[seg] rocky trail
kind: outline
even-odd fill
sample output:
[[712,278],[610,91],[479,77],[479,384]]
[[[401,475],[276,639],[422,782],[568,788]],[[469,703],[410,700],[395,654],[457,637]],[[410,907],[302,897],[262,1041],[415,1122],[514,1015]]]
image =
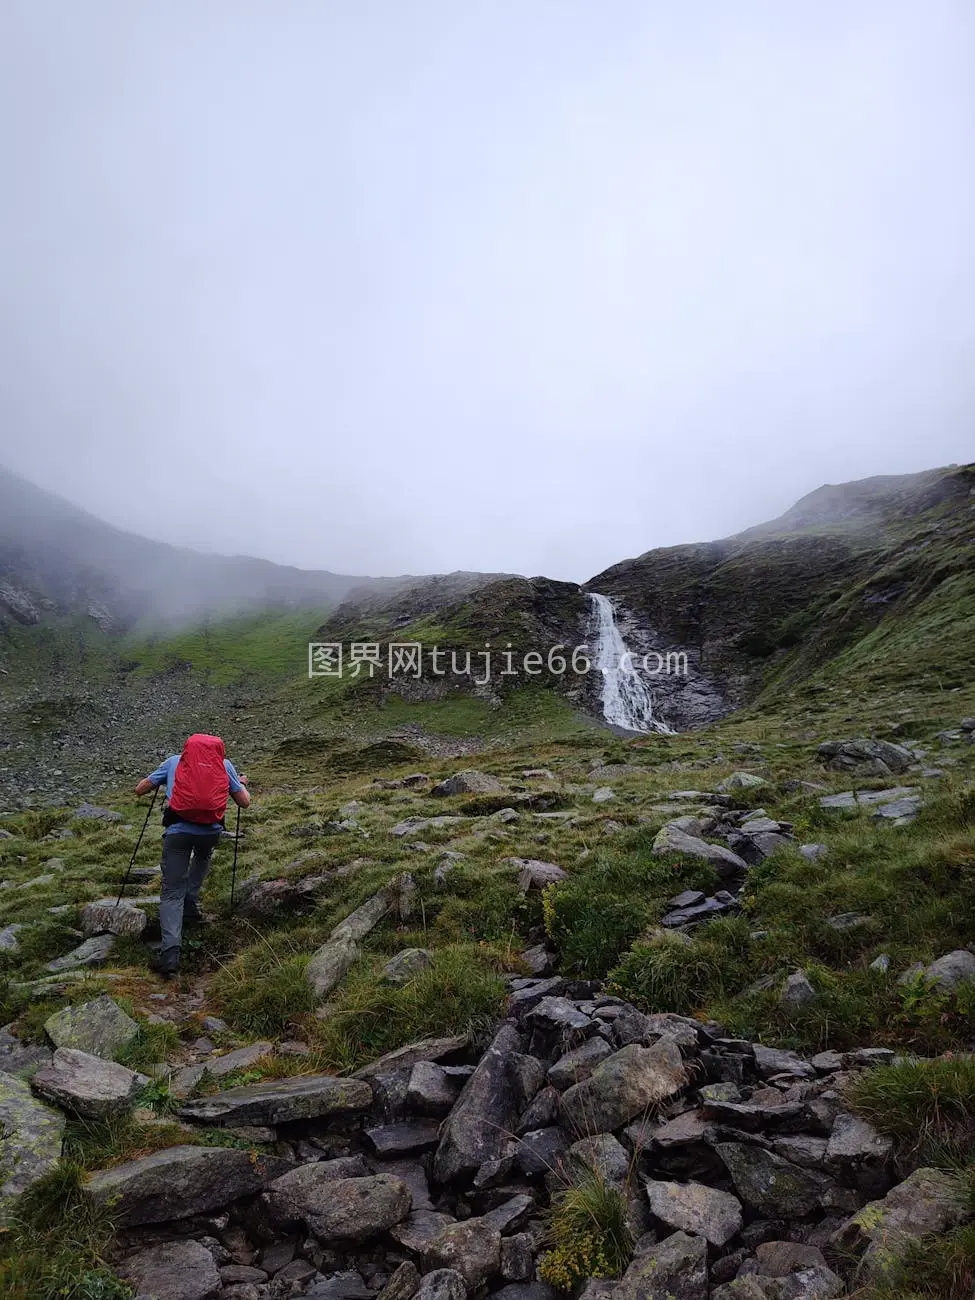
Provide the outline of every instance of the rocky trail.
[[[167,985],[133,974],[133,953],[152,938],[158,872],[140,865],[120,907],[88,877],[77,901],[47,907],[79,942],[8,982],[8,993],[45,1012],[28,1034],[16,1018],[0,1034],[0,1208],[15,1225],[21,1200],[61,1169],[70,1127],[128,1125],[141,1139],[108,1159],[88,1161],[77,1185],[78,1205],[112,1224],[99,1284],[128,1288],[91,1294],[158,1300],[371,1300],[554,1299],[561,1294],[640,1300],[827,1300],[882,1282],[907,1247],[970,1222],[973,1204],[958,1179],[860,1114],[861,1081],[882,1071],[914,1070],[924,1053],[863,1043],[803,1053],[737,1033],[718,1019],[636,1006],[617,979],[573,975],[549,912],[554,899],[589,868],[595,846],[648,826],[645,862],[674,863],[673,880],[704,872],[711,888],[682,887],[665,898],[639,942],[692,964],[714,921],[749,925],[752,945],[769,934],[753,916],[756,875],[785,856],[803,871],[823,870],[838,855],[833,825],[889,838],[910,831],[975,733],[970,718],[946,736],[937,767],[923,750],[876,739],[822,743],[815,754],[820,779],[786,779],[743,745],[748,762],[701,789],[678,786],[687,764],[651,783],[639,763],[604,761],[557,776],[541,765],[506,777],[466,770],[435,783],[424,773],[376,778],[329,816],[293,807],[283,840],[298,857],[264,859],[258,822],[239,883],[237,927],[304,922],[330,893],[357,887],[303,956],[299,980],[314,1012],[291,1017],[291,1032],[249,1037],[210,1009],[221,971],[206,969]],[[372,960],[382,985],[409,993],[437,963],[438,946],[410,942],[418,917],[462,888],[470,855],[480,854],[531,918],[501,974],[503,996],[492,1024],[412,1039],[344,1073],[323,1069],[316,1028],[336,1018],[347,981]],[[872,978],[952,999],[975,981],[975,953],[960,945],[908,964],[897,946],[870,954]],[[814,1015],[826,995],[816,968],[786,964],[745,989],[784,1018]],[[69,886],[64,862],[73,836],[55,825],[22,858],[28,878],[0,882],[0,900]],[[126,824],[117,810],[83,804],[70,824],[106,842]],[[822,922],[842,943],[873,923],[869,910],[838,902]],[[47,919],[11,921],[0,932],[0,948],[13,955]],[[154,1029],[170,1033],[158,1060],[134,1062],[130,1052]],[[603,1206],[579,1228],[573,1197]],[[814,810],[786,816],[779,805]]]

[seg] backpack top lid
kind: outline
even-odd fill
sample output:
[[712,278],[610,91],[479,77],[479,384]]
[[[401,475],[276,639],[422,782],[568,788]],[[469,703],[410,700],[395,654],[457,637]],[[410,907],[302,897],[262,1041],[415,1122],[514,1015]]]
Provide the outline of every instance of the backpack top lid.
[[223,819],[229,794],[229,778],[224,764],[225,748],[222,738],[198,732],[187,739],[176,767],[172,793],[169,800],[170,809],[180,814],[182,821],[211,825]]

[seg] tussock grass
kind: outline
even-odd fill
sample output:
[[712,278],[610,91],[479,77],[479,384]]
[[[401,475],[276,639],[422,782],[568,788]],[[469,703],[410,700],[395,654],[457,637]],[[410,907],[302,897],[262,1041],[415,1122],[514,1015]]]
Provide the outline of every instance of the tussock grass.
[[609,1182],[597,1172],[589,1170],[574,1184],[556,1197],[550,1210],[546,1234],[547,1251],[539,1263],[539,1277],[564,1292],[571,1292],[592,1277],[617,1278],[624,1271],[631,1257],[634,1241],[627,1220],[626,1192]]
[[256,1035],[283,1035],[315,1008],[316,998],[304,974],[311,954],[301,950],[293,937],[282,932],[262,938],[242,951],[219,970],[211,985],[211,993],[218,1010],[235,1029]]
[[882,1132],[897,1140],[903,1158],[913,1163],[955,1163],[960,1155],[975,1146],[975,1058],[968,1056],[946,1056],[931,1060],[911,1060],[874,1068],[854,1077],[847,1088],[847,1096],[854,1110]]

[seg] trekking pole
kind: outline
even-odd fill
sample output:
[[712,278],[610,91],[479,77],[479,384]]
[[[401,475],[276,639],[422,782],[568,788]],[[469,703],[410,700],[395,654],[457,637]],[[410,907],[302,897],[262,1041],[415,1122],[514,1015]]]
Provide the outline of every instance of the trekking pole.
[[240,822],[241,808],[239,804],[237,805],[236,822],[234,841],[234,851],[232,873],[232,882],[230,904],[230,910],[233,911],[234,905],[238,847],[240,830]]
[[119,892],[115,905],[119,906],[140,846],[151,816],[156,797],[160,786],[155,786],[145,820],[141,830]]

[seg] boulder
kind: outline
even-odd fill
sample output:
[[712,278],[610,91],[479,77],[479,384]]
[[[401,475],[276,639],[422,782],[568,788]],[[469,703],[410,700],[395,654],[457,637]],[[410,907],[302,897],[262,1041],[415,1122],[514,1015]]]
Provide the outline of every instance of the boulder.
[[743,1143],[716,1143],[715,1149],[728,1170],[739,1196],[751,1208],[768,1217],[804,1218],[818,1208],[821,1196],[828,1183],[822,1174],[799,1166],[759,1146]]
[[145,1249],[126,1259],[118,1271],[121,1278],[133,1286],[138,1296],[150,1300],[215,1300],[222,1292],[222,1281],[212,1254],[197,1240],[185,1240],[168,1242]]
[[464,1175],[472,1175],[486,1161],[500,1157],[509,1132],[513,1132],[517,1115],[529,1099],[524,1097],[515,1059],[523,1047],[523,1039],[512,1024],[502,1026],[465,1085],[442,1129],[442,1137],[434,1158],[433,1173],[438,1182],[450,1182]]
[[228,1089],[213,1096],[194,1099],[184,1104],[178,1113],[185,1118],[211,1124],[271,1125],[334,1115],[351,1114],[368,1110],[372,1103],[372,1088],[362,1080],[322,1075],[311,1075],[269,1080],[251,1085]]
[[780,994],[779,1002],[782,1007],[789,1010],[796,1010],[810,1005],[818,1000],[818,995],[804,971],[799,970],[789,975]]
[[484,1219],[475,1217],[462,1222],[449,1225],[427,1245],[423,1253],[424,1270],[451,1269],[460,1274],[472,1292],[500,1272],[501,1236],[499,1230]]
[[414,1210],[407,1218],[390,1230],[392,1239],[414,1254],[421,1255],[428,1244],[438,1236],[448,1226],[456,1221],[452,1216],[430,1210]]
[[98,1209],[111,1210],[114,1221],[123,1226],[158,1223],[184,1218],[228,1205],[239,1198],[257,1193],[288,1167],[286,1161],[273,1157],[255,1157],[253,1152],[244,1149],[220,1147],[176,1146],[92,1174],[86,1186],[87,1195]]
[[854,771],[867,775],[887,775],[905,772],[913,761],[913,755],[907,748],[887,741],[861,738],[847,741],[831,741],[822,743],[818,749],[819,757],[828,769],[840,771]]
[[277,1222],[302,1224],[325,1244],[364,1241],[390,1229],[409,1215],[412,1203],[411,1191],[402,1179],[387,1174],[335,1179],[314,1176],[321,1166],[312,1164],[287,1173],[270,1185],[264,1200]]
[[658,855],[673,854],[704,859],[712,864],[719,876],[725,877],[747,872],[747,863],[739,856],[724,846],[709,843],[699,838],[688,834],[670,824],[665,824],[654,839],[651,851]]
[[732,773],[715,787],[716,791],[720,794],[732,794],[745,790],[756,789],[768,784],[766,779],[746,771],[740,770]]
[[593,1037],[562,1055],[548,1071],[547,1077],[550,1084],[560,1091],[564,1090],[590,1076],[597,1065],[612,1055],[613,1050],[603,1037]]
[[651,1180],[645,1183],[650,1207],[654,1215],[670,1228],[702,1236],[711,1246],[722,1247],[742,1229],[743,1215],[741,1203],[731,1194],[696,1182],[682,1183]]
[[118,822],[122,821],[122,815],[115,811],[85,802],[72,812],[73,817],[77,819],[107,822]]
[[894,1258],[903,1253],[907,1246],[925,1236],[943,1234],[970,1218],[970,1210],[958,1181],[945,1171],[927,1167],[916,1170],[882,1199],[868,1204],[833,1234],[829,1244],[839,1252],[862,1253],[858,1274],[860,1281],[881,1280]]
[[420,948],[408,948],[391,957],[383,967],[383,978],[389,983],[400,985],[406,984],[423,970],[429,969],[433,962],[433,956],[429,950]]
[[431,789],[430,795],[440,797],[464,794],[469,795],[502,794],[505,788],[497,778],[486,773],[473,769],[460,772],[440,782]]
[[74,1048],[58,1048],[50,1063],[42,1066],[33,1076],[32,1086],[38,1094],[83,1119],[102,1120],[127,1113],[146,1079],[121,1065]]
[[419,1062],[437,1062],[456,1054],[465,1048],[468,1042],[467,1035],[458,1035],[426,1038],[393,1050],[356,1071],[352,1077],[356,1079],[370,1079],[382,1074],[390,1073],[399,1070],[411,1070],[413,1066]]
[[568,1089],[562,1096],[560,1110],[562,1125],[579,1136],[616,1130],[644,1111],[677,1094],[687,1079],[679,1049],[671,1039],[663,1038],[651,1047],[626,1046],[598,1065],[590,1077]]
[[36,1182],[54,1169],[60,1159],[65,1122],[64,1115],[44,1105],[33,1096],[27,1082],[9,1075],[0,1073],[0,1205],[0,1223],[5,1223],[18,1198]]
[[412,1300],[420,1285],[420,1275],[412,1261],[406,1260],[397,1267],[379,1294],[378,1300]]
[[107,934],[137,937],[145,930],[148,920],[147,914],[127,901],[117,903],[115,899],[103,899],[85,904],[81,914],[81,929],[87,935]]
[[965,949],[961,949],[947,953],[929,965],[924,972],[925,978],[935,984],[943,991],[953,991],[965,982],[975,980],[975,954]]
[[636,1255],[624,1274],[616,1293],[618,1300],[708,1300],[708,1283],[707,1243],[702,1236],[692,1236],[679,1231]]
[[366,1129],[365,1136],[377,1155],[382,1158],[422,1151],[437,1146],[439,1139],[439,1123],[434,1119],[418,1119],[404,1122],[391,1123]]
[[268,1041],[260,1041],[220,1055],[208,1058],[203,1064],[206,1073],[215,1078],[223,1077],[238,1070],[247,1070],[263,1057],[274,1052],[274,1045]]
[[66,1007],[50,1016],[44,1026],[49,1038],[58,1048],[73,1048],[107,1060],[114,1060],[139,1034],[139,1025],[108,995],[102,995],[88,1002]]
[[533,859],[510,857],[503,860],[503,864],[514,867],[518,872],[518,888],[524,895],[533,889],[541,890],[552,884],[556,884],[567,878],[568,873],[561,867],[556,864]]
[[19,923],[11,923],[0,930],[0,952],[14,953],[18,951],[20,946],[19,940],[17,936],[19,932],[25,928],[23,924]]
[[826,1266],[826,1261],[820,1249],[814,1246],[797,1242],[774,1240],[761,1243],[756,1248],[756,1259],[759,1274],[771,1278],[785,1277],[790,1274],[808,1269]]

